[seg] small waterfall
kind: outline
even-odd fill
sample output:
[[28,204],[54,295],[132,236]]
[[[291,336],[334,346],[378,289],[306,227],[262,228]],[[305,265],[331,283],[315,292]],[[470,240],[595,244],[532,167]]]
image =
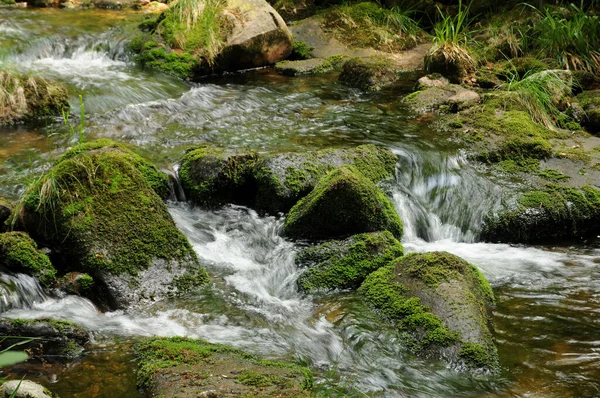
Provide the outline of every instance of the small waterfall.
[[0,273],[0,313],[15,308],[31,308],[34,304],[46,301],[47,297],[36,279],[28,275],[22,274]]

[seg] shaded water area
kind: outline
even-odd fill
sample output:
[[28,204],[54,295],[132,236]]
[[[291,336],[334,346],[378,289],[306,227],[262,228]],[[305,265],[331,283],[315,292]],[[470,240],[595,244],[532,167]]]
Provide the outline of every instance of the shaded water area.
[[[317,386],[325,396],[347,396],[352,389],[359,396],[414,397],[592,397],[600,395],[600,245],[596,242],[546,247],[478,243],[477,237],[483,217],[507,195],[519,189],[520,184],[472,165],[448,132],[436,130],[434,117],[414,117],[401,103],[412,84],[404,84],[368,95],[336,84],[334,76],[291,78],[278,76],[268,69],[210,79],[199,84],[190,84],[134,66],[126,51],[125,40],[142,16],[134,13],[93,11],[23,10],[0,9],[1,66],[57,79],[70,86],[72,108],[71,123],[77,123],[80,94],[84,99],[86,118],[85,139],[108,137],[140,146],[142,153],[164,169],[173,169],[187,146],[207,142],[233,148],[252,148],[262,152],[293,151],[373,143],[390,148],[399,158],[396,178],[383,186],[394,202],[405,225],[404,247],[408,251],[448,250],[477,265],[493,285],[499,303],[493,320],[503,371],[497,376],[459,374],[440,362],[419,358],[406,352],[393,328],[384,325],[352,292],[306,296],[297,291],[295,281],[300,271],[293,262],[298,246],[280,236],[283,217],[266,217],[244,207],[231,206],[215,211],[202,210],[180,202],[168,202],[173,219],[188,238],[211,275],[212,284],[191,297],[163,301],[131,312],[100,313],[89,301],[77,296],[56,297],[46,296],[30,277],[5,275],[0,278],[3,316],[29,318],[50,317],[78,322],[93,330],[96,342],[84,357],[70,364],[23,364],[8,371],[44,383],[63,396],[136,396],[133,358],[120,344],[128,346],[139,336],[184,335],[232,345],[269,357],[296,360],[308,365],[315,373]],[[0,128],[0,194],[16,199],[29,179],[42,172],[73,140],[61,119],[36,126]]]

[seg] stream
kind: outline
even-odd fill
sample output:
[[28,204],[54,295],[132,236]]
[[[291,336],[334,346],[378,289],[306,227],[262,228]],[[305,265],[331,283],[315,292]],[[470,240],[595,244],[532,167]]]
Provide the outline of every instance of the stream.
[[[71,92],[71,124],[78,121],[81,94],[86,114],[85,140],[106,137],[139,146],[145,156],[164,169],[173,170],[187,146],[205,142],[232,148],[251,148],[263,153],[352,146],[369,143],[385,146],[399,156],[396,177],[384,185],[405,225],[403,244],[407,252],[447,250],[475,264],[489,280],[499,301],[492,320],[503,372],[496,376],[459,374],[440,362],[417,357],[404,350],[394,329],[383,324],[353,292],[305,295],[297,291],[295,280],[301,272],[293,262],[299,246],[279,236],[284,217],[264,217],[245,207],[230,206],[211,212],[180,202],[167,202],[172,216],[192,245],[211,276],[212,284],[190,297],[165,300],[132,312],[100,313],[90,301],[77,296],[47,296],[34,279],[24,275],[0,275],[0,309],[3,317],[68,319],[90,328],[96,342],[82,358],[68,364],[23,364],[10,369],[6,373],[38,381],[63,397],[136,397],[134,357],[120,349],[140,336],[186,336],[229,344],[266,357],[298,361],[312,368],[320,396],[349,396],[337,391],[354,391],[354,396],[416,397],[600,397],[600,243],[595,241],[548,246],[492,244],[478,242],[478,234],[485,215],[523,185],[519,182],[470,163],[450,133],[437,130],[434,116],[416,117],[402,104],[402,96],[410,92],[414,79],[375,93],[365,93],[339,85],[334,75],[292,78],[279,76],[269,69],[212,78],[195,85],[137,67],[128,56],[125,43],[143,16],[135,12],[4,9],[0,8],[0,66],[65,82]],[[0,127],[0,195],[16,200],[32,177],[44,171],[74,141],[60,117],[54,124]]]

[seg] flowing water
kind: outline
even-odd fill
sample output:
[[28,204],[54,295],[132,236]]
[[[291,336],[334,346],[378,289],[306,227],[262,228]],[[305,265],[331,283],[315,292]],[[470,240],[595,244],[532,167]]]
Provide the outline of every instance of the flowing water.
[[[47,296],[32,278],[2,273],[0,309],[5,317],[69,319],[91,328],[96,342],[83,358],[70,364],[31,363],[14,367],[9,372],[45,383],[62,396],[136,397],[133,357],[121,348],[143,335],[188,336],[229,344],[270,357],[302,361],[313,369],[322,396],[366,396],[407,397],[600,397],[600,246],[594,241],[548,247],[478,243],[478,233],[484,215],[521,186],[517,182],[495,175],[471,165],[447,132],[436,130],[433,117],[416,118],[403,107],[401,99],[411,85],[400,85],[371,95],[338,86],[333,77],[285,78],[266,70],[230,75],[193,85],[136,67],[127,56],[125,41],[142,15],[121,12],[0,9],[0,38],[2,66],[58,79],[70,87],[74,123],[79,113],[79,94],[85,99],[86,138],[107,137],[134,144],[161,167],[172,170],[187,145],[208,142],[232,148],[252,148],[262,152],[301,150],[374,143],[387,147],[399,156],[396,178],[384,185],[406,226],[403,243],[407,251],[448,250],[477,265],[493,285],[498,301],[493,322],[503,370],[498,376],[460,374],[435,361],[415,357],[404,350],[392,328],[382,325],[374,314],[351,292],[305,296],[297,291],[294,282],[301,271],[293,264],[298,247],[280,236],[282,217],[264,217],[247,208],[231,206],[215,211],[202,210],[181,202],[167,203],[174,220],[188,238],[211,275],[212,284],[191,297],[162,301],[136,311],[100,313],[91,302],[76,296]],[[0,128],[0,194],[16,198],[31,178],[41,172],[73,141],[60,121],[38,126]]]

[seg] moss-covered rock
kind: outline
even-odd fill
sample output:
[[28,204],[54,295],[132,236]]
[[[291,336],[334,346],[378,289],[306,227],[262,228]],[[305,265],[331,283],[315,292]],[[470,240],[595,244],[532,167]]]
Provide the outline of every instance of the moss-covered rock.
[[0,319],[0,335],[5,336],[17,337],[4,339],[0,343],[0,349],[6,349],[16,342],[23,340],[19,337],[28,337],[35,338],[30,342],[19,346],[19,348],[25,349],[34,357],[54,356],[71,358],[79,356],[83,350],[84,346],[90,342],[90,334],[87,329],[75,323],[67,321],[48,319],[37,319],[33,320],[19,319]]
[[342,241],[331,241],[304,249],[296,257],[296,264],[310,267],[298,279],[297,284],[302,291],[309,292],[324,289],[356,289],[370,273],[388,264],[393,260],[403,255],[403,248],[400,242],[394,238],[389,231],[384,232],[368,233],[356,235]]
[[372,145],[364,145],[347,149],[329,149],[310,152],[288,153],[260,156],[252,152],[234,152],[217,147],[205,146],[191,149],[184,157],[179,172],[180,180],[187,196],[195,202],[208,206],[214,206],[226,203],[234,203],[248,206],[273,214],[287,211],[301,198],[309,193],[326,172],[340,166],[350,164],[354,165],[368,178],[376,182],[393,176],[397,159],[395,155],[389,151]]
[[70,272],[57,280],[57,287],[61,290],[69,294],[74,294],[79,295],[84,297],[93,298],[93,290],[95,283],[93,278],[89,274],[76,272]]
[[350,59],[343,64],[342,71],[339,77],[340,82],[350,87],[359,88],[365,90],[377,90],[398,80],[400,76],[400,69],[390,60],[384,57],[360,58],[356,57]]
[[600,133],[600,90],[594,90],[590,91],[585,91],[577,96],[576,99],[584,110],[585,114],[581,122],[582,125],[591,132],[596,134]]
[[163,201],[151,185],[162,180],[158,171],[136,155],[113,144],[102,146],[95,142],[66,153],[45,176],[28,188],[15,215],[17,224],[29,231],[32,236],[46,242],[55,249],[58,259],[57,266],[61,272],[75,271],[88,273],[105,292],[109,307],[123,308],[145,299],[156,299],[179,291],[177,281],[181,278],[192,278],[199,286],[207,281],[207,276],[185,236],[176,227]]
[[180,181],[187,197],[204,206],[212,207],[230,203],[243,204],[247,205],[253,203],[256,189],[252,174],[252,170],[259,156],[253,152],[238,153],[220,148],[206,145],[201,147],[188,151],[182,160],[179,175]]
[[400,239],[403,232],[402,223],[391,202],[385,195],[382,190],[366,177],[355,166],[343,166],[334,170],[321,179],[312,192],[298,202],[290,211],[286,219],[283,232],[286,236],[297,239],[324,239],[347,236],[363,232],[390,231],[396,238]]
[[13,123],[47,117],[62,115],[63,109],[69,109],[67,88],[60,83],[46,78],[29,76],[17,74],[5,71],[0,71],[0,125]]
[[13,207],[14,207],[12,203],[8,200],[0,196],[0,232],[2,232],[6,230],[6,226],[5,224],[10,217]]
[[563,187],[556,185],[549,185],[543,190],[530,191],[523,194],[510,204],[508,208],[496,214],[490,214],[486,219],[482,232],[482,238],[487,241],[500,242],[525,242],[529,243],[571,239],[578,239],[597,235],[600,231],[600,190],[591,186],[584,186],[580,189]]
[[40,283],[44,286],[48,287],[55,281],[56,271],[47,255],[37,249],[37,245],[27,234],[20,232],[8,232],[0,234],[0,265],[11,271],[16,272],[26,273],[39,279]]
[[286,22],[298,21],[309,17],[315,14],[316,11],[315,0],[268,0],[269,4],[271,4]]
[[173,338],[151,338],[138,343],[134,348],[139,359],[138,376],[138,388],[150,397],[187,397],[208,396],[231,397],[309,397],[313,396],[311,392],[313,380],[311,372],[306,368],[290,363],[264,360],[232,347],[179,337]]
[[334,69],[334,65],[328,59],[318,58],[311,58],[311,59],[288,61],[289,60],[278,62],[275,66],[275,71],[279,74],[286,76],[294,76],[313,75],[325,73],[332,71]]
[[[145,23],[143,29],[148,32],[132,41],[130,48],[138,54],[137,61],[146,66],[159,69],[185,79],[195,80],[209,74],[253,68],[274,64],[288,56],[292,49],[292,35],[283,19],[265,0],[229,0],[222,2],[208,2],[198,13],[189,2],[175,3],[160,15],[154,24]],[[185,17],[197,12],[196,18]]]
[[423,355],[441,358],[461,368],[471,370],[498,371],[498,354],[489,328],[489,317],[488,312],[494,304],[493,293],[487,281],[476,267],[453,255],[445,252],[435,252],[419,254],[413,253],[399,259],[391,265],[379,269],[368,276],[358,291],[369,304],[378,309],[383,317],[398,327],[405,343],[412,350]]
[[417,86],[418,90],[406,96],[403,100],[414,112],[421,113],[426,113],[443,108],[449,111],[456,112],[463,110],[479,103],[481,99],[480,95],[475,91],[466,89],[459,85],[453,84],[449,84],[447,79],[442,77],[426,76],[419,79]]

